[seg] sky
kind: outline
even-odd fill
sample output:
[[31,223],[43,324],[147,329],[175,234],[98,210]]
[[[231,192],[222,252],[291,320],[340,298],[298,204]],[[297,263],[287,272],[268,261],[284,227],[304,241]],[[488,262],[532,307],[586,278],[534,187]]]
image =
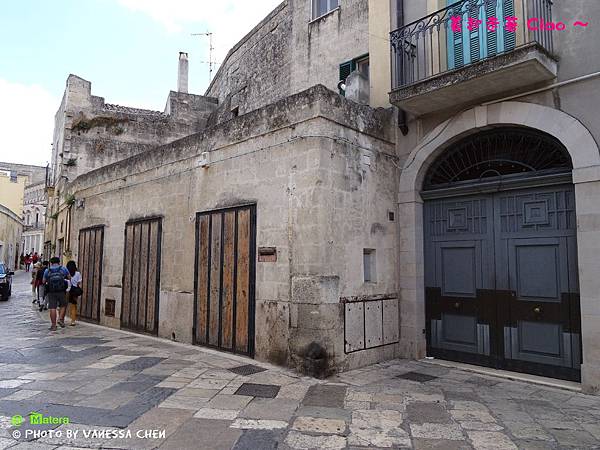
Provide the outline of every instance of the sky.
[[92,82],[92,94],[104,97],[106,102],[163,111],[169,90],[176,90],[178,57],[181,50],[189,53],[189,92],[203,95],[209,83],[208,64],[201,63],[209,60],[208,39],[191,33],[213,32],[214,62],[221,62],[229,49],[282,1],[279,0],[0,0],[0,161],[45,165],[50,159],[55,114],[61,102],[67,76],[72,73]]

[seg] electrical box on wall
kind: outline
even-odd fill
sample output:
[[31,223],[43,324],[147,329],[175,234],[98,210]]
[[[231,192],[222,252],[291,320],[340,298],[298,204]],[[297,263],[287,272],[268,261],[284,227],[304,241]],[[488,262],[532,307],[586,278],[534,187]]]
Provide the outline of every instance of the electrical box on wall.
[[203,168],[208,168],[210,164],[210,152],[202,152],[198,161],[198,165]]
[[277,260],[277,252],[276,247],[259,247],[258,252],[258,261],[261,262],[276,262]]

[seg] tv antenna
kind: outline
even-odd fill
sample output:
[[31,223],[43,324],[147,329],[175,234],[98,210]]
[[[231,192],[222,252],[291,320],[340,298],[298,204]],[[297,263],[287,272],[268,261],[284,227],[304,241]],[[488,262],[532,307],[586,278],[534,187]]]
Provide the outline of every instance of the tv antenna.
[[208,32],[200,33],[193,33],[190,35],[195,36],[199,36],[208,37],[209,41],[209,61],[200,61],[200,63],[208,64],[209,66],[209,83],[212,79],[213,67],[215,66],[215,62],[213,60],[213,53],[214,49],[213,44],[213,34],[214,33],[206,31]]

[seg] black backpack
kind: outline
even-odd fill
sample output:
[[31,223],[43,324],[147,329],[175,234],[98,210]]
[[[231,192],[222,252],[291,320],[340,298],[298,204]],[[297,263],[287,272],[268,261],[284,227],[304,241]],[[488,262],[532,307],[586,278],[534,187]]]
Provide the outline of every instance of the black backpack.
[[47,282],[48,292],[54,293],[65,292],[67,287],[66,284],[65,276],[63,272],[62,266],[54,268],[49,268],[48,271]]

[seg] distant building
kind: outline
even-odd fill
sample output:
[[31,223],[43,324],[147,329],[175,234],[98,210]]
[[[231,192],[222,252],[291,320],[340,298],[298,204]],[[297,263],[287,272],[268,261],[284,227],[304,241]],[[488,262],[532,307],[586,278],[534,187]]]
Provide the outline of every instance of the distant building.
[[9,209],[2,205],[0,205],[0,262],[4,263],[11,270],[18,268],[20,254],[19,253],[22,229],[22,222],[19,217]]
[[16,214],[20,215],[22,211],[25,185],[29,182],[29,178],[26,175],[20,174],[8,168],[4,169],[0,168],[0,203]]
[[[319,376],[397,357],[422,358],[426,356],[578,381],[589,392],[600,391],[598,251],[600,247],[600,157],[599,74],[596,43],[600,38],[598,28],[572,29],[574,20],[600,17],[600,1],[490,0],[285,0],[230,50],[204,96],[187,94],[187,54],[180,54],[179,91],[170,93],[164,113],[112,106],[91,94],[91,84],[71,74],[56,121],[52,163],[53,183],[47,239],[59,256],[77,259],[85,279],[81,316],[97,323],[248,355]],[[536,30],[540,18],[568,21],[569,31]],[[487,27],[497,18],[501,28]]]
[[[38,166],[12,163],[0,162],[0,203],[4,208],[4,213],[8,210],[13,214],[5,214],[5,220],[0,223],[0,235],[4,234],[8,240],[6,244],[1,242],[5,256],[10,254],[11,259],[14,255],[18,256],[29,251],[25,245],[25,240],[21,240],[23,224],[26,218],[25,211],[25,202],[31,203],[32,193],[35,192],[34,197],[44,196],[46,168]],[[42,226],[33,233],[43,242],[40,237],[43,233],[44,213],[38,216],[38,225]],[[13,261],[9,267],[18,269],[18,262],[15,266]],[[33,230],[28,229],[25,235]],[[15,227],[20,228],[17,233]],[[16,242],[11,240],[17,237]],[[31,242],[29,237],[26,242]],[[40,248],[38,244],[36,252]],[[35,207],[32,212],[35,213]],[[31,188],[32,185],[37,187]]]
[[23,219],[23,225],[24,227],[22,239],[22,248],[25,253],[34,253],[43,254],[44,238],[44,233],[46,218],[47,197],[46,190],[46,183],[44,181],[26,186],[24,194]]

